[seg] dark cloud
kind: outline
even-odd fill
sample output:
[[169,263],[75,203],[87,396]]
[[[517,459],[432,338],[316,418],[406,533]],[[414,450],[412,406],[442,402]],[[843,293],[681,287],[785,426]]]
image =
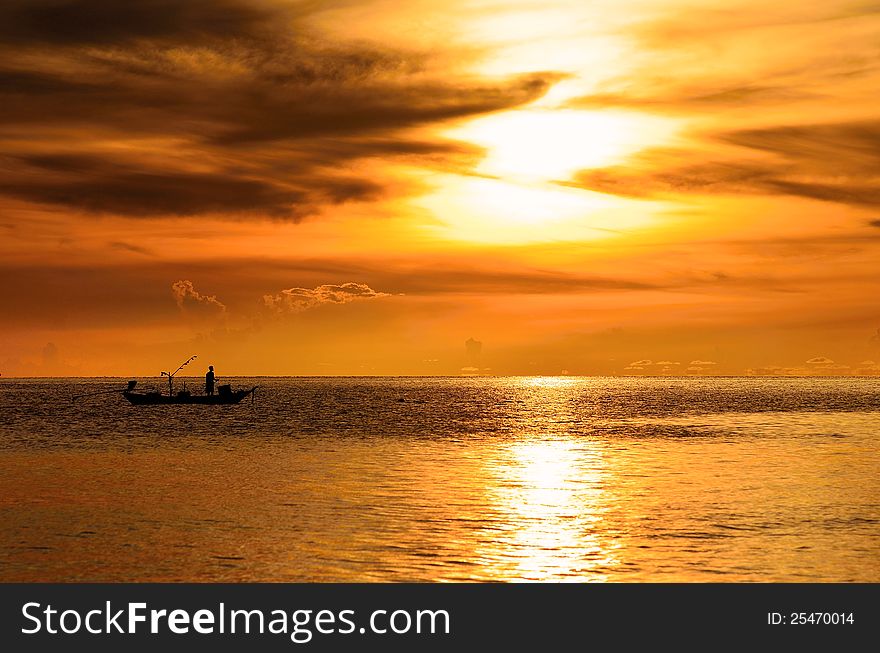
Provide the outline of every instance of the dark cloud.
[[230,0],[133,0],[129,2],[119,2],[115,0],[6,0],[0,9],[0,35],[4,40],[14,42],[70,45],[119,43],[137,39],[190,41],[207,38],[229,38],[258,33],[270,29],[280,9],[269,10],[265,3]]
[[880,187],[873,185],[856,181],[829,184],[809,182],[804,182],[776,179],[767,179],[765,188],[772,194],[788,195],[857,206],[872,207],[880,206]]
[[[55,96],[80,93],[97,92],[103,87],[99,84],[92,84],[82,81],[66,79],[60,76],[37,71],[17,70],[0,70],[0,91],[7,103],[15,103],[16,98],[38,98],[42,96]],[[3,107],[4,114],[13,117],[17,114],[7,105]],[[27,118],[23,114],[22,118]]]
[[747,192],[768,175],[772,173],[772,168],[761,165],[732,162],[715,162],[685,163],[696,158],[693,152],[665,149],[656,149],[643,152],[627,165],[585,170],[578,174],[573,181],[563,183],[605,193],[636,198],[648,198],[664,194],[678,193],[682,194],[697,193],[702,194],[740,192]]
[[[8,125],[42,126],[77,125],[135,133],[187,136],[207,145],[230,147],[257,143],[358,135],[373,137],[419,125],[510,108],[539,98],[559,76],[548,74],[529,74],[491,85],[470,79],[430,79],[380,52],[359,52],[354,64],[347,50],[311,50],[304,46],[266,59],[267,53],[244,50],[219,53],[216,59],[203,52],[192,53],[192,58],[147,50],[137,59],[141,71],[125,71],[125,62],[112,55],[103,61],[87,62],[96,69],[89,82],[70,81],[51,71],[0,71],[0,117]],[[212,71],[196,64],[199,57],[206,60],[204,65],[219,67]],[[64,112],[58,111],[59,102],[64,102]],[[286,67],[282,76],[275,69]]]
[[857,170],[874,174],[880,165],[880,120],[823,124],[801,125],[784,125],[765,128],[734,131],[720,135],[721,140],[743,147],[775,154],[814,170],[848,172]]
[[248,142],[310,137],[321,134],[377,133],[390,128],[394,129],[501,110],[529,102],[541,96],[548,89],[551,78],[546,75],[527,75],[501,86],[464,83],[459,87],[438,83],[417,82],[411,85],[366,84],[360,87],[337,88],[330,92],[325,89],[280,88],[274,96],[261,98],[253,105],[238,107],[234,123],[214,137],[221,143]]
[[[306,193],[265,181],[232,174],[161,170],[129,167],[96,157],[74,156],[53,156],[49,157],[28,157],[28,163],[44,170],[46,174],[36,175],[14,174],[21,170],[9,171],[0,182],[0,193],[26,200],[62,206],[88,213],[143,217],[170,215],[193,215],[205,213],[237,213],[259,211],[267,215],[282,217],[295,214],[296,207],[306,202]],[[342,186],[335,190],[328,185],[321,190],[340,202],[352,198],[358,184],[363,183],[363,192],[376,191],[365,182],[352,182],[352,186]]]
[[[454,66],[440,55],[356,42],[329,42],[307,26],[310,15],[331,6],[326,3],[271,3],[242,0],[140,0],[126,4],[107,0],[43,0],[3,3],[0,12],[0,116],[0,142],[9,156],[3,161],[6,179],[0,192],[30,201],[60,205],[81,211],[132,216],[254,213],[296,219],[330,204],[375,199],[388,186],[399,192],[410,192],[385,179],[344,171],[359,159],[383,157],[417,158],[428,165],[468,168],[480,152],[464,144],[413,137],[413,129],[452,119],[510,108],[538,98],[560,77],[551,73],[526,75],[498,81],[456,75]],[[97,144],[125,139],[169,143],[162,152],[115,147],[112,157]]]
[[637,198],[645,198],[670,194],[751,194],[792,196],[864,207],[880,206],[880,188],[872,181],[880,165],[880,121],[778,127],[718,133],[713,138],[742,148],[742,156],[720,160],[706,160],[705,155],[697,151],[658,148],[644,151],[624,165],[582,171],[565,184],[605,193]]

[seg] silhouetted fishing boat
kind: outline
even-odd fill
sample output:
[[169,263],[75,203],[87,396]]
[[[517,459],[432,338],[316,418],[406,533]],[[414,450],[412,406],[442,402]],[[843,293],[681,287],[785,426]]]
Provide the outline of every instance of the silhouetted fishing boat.
[[[137,380],[128,381],[126,388],[121,391],[122,395],[133,405],[155,405],[178,404],[211,405],[223,405],[238,404],[247,396],[254,397],[257,386],[247,389],[233,390],[230,384],[218,386],[218,392],[213,394],[213,367],[210,367],[210,384],[206,384],[206,394],[194,394],[186,389],[186,384],[181,391],[174,391],[174,376],[198,357],[194,355],[181,364],[174,372],[163,371],[160,375],[168,378],[168,393],[163,393],[158,390],[146,391],[135,391]],[[89,396],[111,392],[116,392],[120,390],[105,390],[80,396]]]
[[230,385],[219,385],[217,394],[207,395],[193,394],[185,389],[173,394],[163,394],[158,391],[144,392],[137,392],[133,390],[135,382],[129,382],[129,387],[122,392],[123,396],[133,405],[195,404],[217,405],[226,404],[237,404],[246,397],[255,393],[256,387],[249,389],[232,390]]

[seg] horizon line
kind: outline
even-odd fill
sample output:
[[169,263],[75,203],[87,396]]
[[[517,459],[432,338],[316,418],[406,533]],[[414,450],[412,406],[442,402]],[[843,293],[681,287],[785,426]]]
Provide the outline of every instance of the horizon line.
[[[517,374],[510,374],[225,374],[223,378],[463,378],[609,378],[704,378],[806,378],[811,379],[828,378],[880,378],[880,373],[870,374],[689,374],[645,374],[641,375],[609,374]],[[161,375],[125,375],[30,375],[4,376],[0,373],[0,380],[47,379],[138,379],[152,378],[163,379]],[[200,379],[204,375],[176,375],[174,379]]]

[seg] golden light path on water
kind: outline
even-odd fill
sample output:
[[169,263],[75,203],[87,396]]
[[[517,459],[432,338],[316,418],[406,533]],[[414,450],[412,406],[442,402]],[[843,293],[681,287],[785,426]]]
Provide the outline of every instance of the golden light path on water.
[[[606,472],[601,450],[593,444],[555,436],[537,441],[514,442],[507,447],[501,460],[494,460],[490,473],[493,480],[487,492],[503,520],[520,526],[507,531],[481,554],[486,562],[488,574],[501,579],[528,581],[606,580],[603,569],[616,563],[613,544],[600,535],[603,516],[607,509],[604,485]],[[534,377],[520,380],[524,387],[539,390],[539,395],[527,395],[539,401],[546,400],[548,391],[557,398],[583,385],[583,380],[564,377]],[[527,409],[537,415],[531,429],[541,429],[542,407],[534,404]]]
[[490,492],[499,512],[510,523],[520,525],[498,538],[489,550],[480,552],[487,562],[487,572],[499,579],[528,581],[607,580],[606,568],[618,564],[614,552],[615,545],[602,535],[601,523],[606,509],[603,485],[604,477],[600,452],[569,441],[558,440],[533,443],[519,443],[511,446],[509,464],[495,468],[496,482]]

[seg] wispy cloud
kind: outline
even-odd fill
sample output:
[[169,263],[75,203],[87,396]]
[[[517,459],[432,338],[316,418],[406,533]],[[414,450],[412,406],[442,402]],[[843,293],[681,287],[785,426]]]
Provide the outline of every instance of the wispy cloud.
[[226,306],[213,295],[205,295],[196,290],[192,281],[186,280],[178,280],[172,284],[171,289],[178,308],[187,315],[208,316],[220,315],[226,313]]
[[332,305],[345,304],[356,301],[388,297],[389,293],[379,292],[374,290],[364,283],[348,282],[339,285],[329,284],[321,285],[315,288],[292,288],[286,289],[275,295],[267,295],[263,297],[264,304],[270,311],[281,314],[286,313],[298,313],[322,305]]

